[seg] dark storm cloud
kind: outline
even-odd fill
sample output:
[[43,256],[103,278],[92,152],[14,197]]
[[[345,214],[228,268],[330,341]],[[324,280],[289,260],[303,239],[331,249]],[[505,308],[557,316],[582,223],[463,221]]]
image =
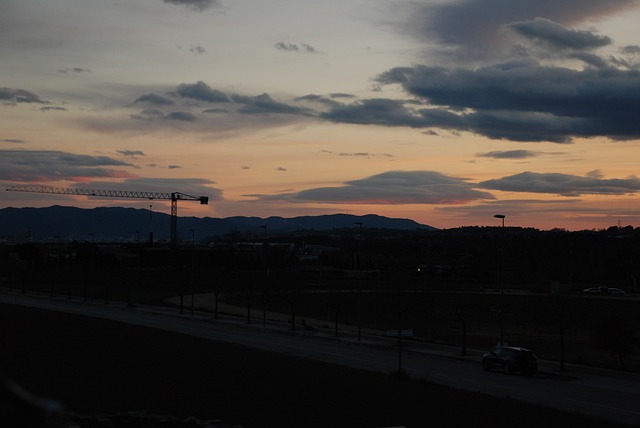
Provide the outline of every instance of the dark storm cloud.
[[404,28],[419,38],[428,42],[434,41],[455,46],[477,46],[486,45],[498,39],[503,27],[516,22],[529,21],[540,16],[564,25],[572,25],[619,12],[637,5],[636,0],[523,0],[519,1],[507,0],[467,0],[454,2],[444,2],[440,4],[424,1],[415,1],[408,11],[410,18]]
[[213,6],[218,4],[218,0],[162,0],[166,3],[185,6],[190,9],[201,12],[212,7]]
[[227,95],[220,91],[212,88],[203,81],[199,81],[194,84],[180,84],[177,89],[177,94],[185,98],[189,98],[214,103],[222,103],[229,102],[230,100]]
[[95,156],[81,155],[57,151],[0,150],[0,179],[8,181],[25,182],[59,181],[68,180],[81,181],[92,178],[104,177],[123,178],[135,176],[127,171],[113,169],[108,167],[132,167],[132,164],[124,162],[105,156]]
[[486,192],[473,189],[474,186],[462,178],[450,177],[434,171],[390,171],[359,180],[350,181],[339,187],[329,187],[310,189],[295,193],[287,193],[276,195],[250,195],[262,200],[286,200],[292,202],[347,203],[356,204],[387,204],[391,205],[412,204],[461,204],[473,201],[493,199],[492,195]]
[[156,94],[149,94],[138,97],[133,103],[144,103],[154,105],[172,105],[176,103],[172,100],[167,98]]
[[459,131],[468,130],[493,138],[521,141],[539,141],[568,142],[573,137],[607,136],[616,139],[631,139],[640,137],[640,125],[635,114],[640,108],[640,71],[609,68],[579,70],[541,65],[533,61],[522,61],[471,69],[420,66],[397,68],[388,71],[377,77],[380,84],[399,84],[408,94],[441,109],[410,110],[396,102],[375,100],[378,105],[394,105],[394,115],[383,117],[371,114],[372,109],[366,108],[366,103],[358,103],[334,109],[323,116],[332,120],[354,123],[371,123],[422,127],[440,127]]
[[[509,139],[515,141],[529,142],[536,141],[547,141],[559,143],[569,143],[573,130],[578,126],[580,119],[556,117],[546,114],[506,111],[454,112],[444,109],[429,108],[415,109],[413,105],[405,106],[402,101],[394,100],[375,99],[357,102],[350,105],[343,105],[333,108],[329,112],[321,113],[319,117],[335,122],[368,125],[375,125],[393,127],[397,126],[417,128],[443,128],[453,132],[467,131],[477,133],[495,139]],[[430,135],[438,135],[434,131]]]
[[0,87],[0,100],[5,104],[29,103],[48,104],[48,102],[34,93],[21,89],[13,89],[5,87]]
[[623,112],[638,106],[640,93],[637,89],[640,82],[640,73],[624,70],[611,69],[605,70],[577,70],[559,67],[543,66],[535,62],[529,61],[521,63],[498,64],[486,67],[470,69],[418,66],[411,68],[397,68],[382,74],[378,80],[382,84],[398,83],[410,94],[421,98],[432,104],[461,109],[520,111],[548,113],[561,116],[597,116],[599,111],[612,108],[616,113]]
[[286,42],[279,42],[274,45],[275,49],[291,52],[314,53],[318,53],[315,48],[307,44],[303,43],[299,45]]
[[476,155],[480,157],[485,157],[497,159],[522,159],[539,156],[539,154],[541,153],[527,150],[512,150],[508,151],[495,151],[484,153]]
[[589,50],[609,45],[613,42],[609,37],[596,35],[591,32],[587,31],[570,30],[557,23],[545,18],[536,18],[531,21],[520,22],[509,25],[514,31],[530,39],[547,43],[557,48],[566,49]]
[[617,195],[634,194],[640,191],[640,179],[634,176],[623,179],[603,179],[599,172],[595,171],[583,177],[579,176],[559,173],[551,173],[541,174],[528,171],[522,173],[497,179],[485,181],[478,184],[478,187],[487,189],[516,192],[541,193],[573,197],[587,194],[610,195]]

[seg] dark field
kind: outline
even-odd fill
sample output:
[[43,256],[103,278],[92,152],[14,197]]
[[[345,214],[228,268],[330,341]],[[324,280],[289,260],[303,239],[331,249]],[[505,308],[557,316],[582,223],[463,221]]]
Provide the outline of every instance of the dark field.
[[219,419],[231,425],[240,424],[246,427],[379,427],[404,425],[409,427],[504,426],[517,421],[518,427],[561,426],[602,427],[622,426],[600,420],[473,393],[457,391],[424,382],[400,380],[384,374],[377,374],[324,364],[127,324],[1,304],[0,365],[2,373],[41,397],[53,398],[63,403],[68,411],[83,414],[110,414],[126,411],[145,411],[152,414],[166,414],[182,417],[193,416],[201,420]]

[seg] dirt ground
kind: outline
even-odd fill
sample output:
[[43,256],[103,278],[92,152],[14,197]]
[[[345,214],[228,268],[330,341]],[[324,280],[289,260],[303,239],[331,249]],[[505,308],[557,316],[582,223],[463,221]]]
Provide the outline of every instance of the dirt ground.
[[[98,319],[0,304],[0,375],[10,378],[38,396],[58,400],[70,412],[85,415],[104,415],[133,411],[172,416],[180,420],[190,417],[200,420],[217,420],[233,426],[256,427],[298,427],[473,426],[504,425],[517,419],[519,427],[560,426],[600,427],[606,424],[600,420],[469,392],[463,392],[423,382],[328,365],[153,329]],[[75,423],[82,428],[101,426],[86,419]],[[164,423],[164,427],[183,426]],[[112,421],[110,426],[125,426]],[[620,426],[606,422],[607,427]]]

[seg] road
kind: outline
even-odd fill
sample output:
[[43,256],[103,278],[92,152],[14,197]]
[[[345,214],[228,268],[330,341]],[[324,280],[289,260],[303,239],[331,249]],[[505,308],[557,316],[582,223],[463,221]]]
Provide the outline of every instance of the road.
[[573,366],[567,376],[558,376],[548,363],[541,362],[541,371],[535,378],[481,371],[477,354],[465,357],[455,355],[459,351],[406,340],[401,355],[394,340],[378,336],[364,335],[359,342],[356,336],[347,334],[335,338],[330,331],[307,334],[300,330],[292,332],[287,324],[270,321],[264,327],[261,322],[248,325],[243,318],[226,316],[219,320],[212,320],[210,314],[196,313],[192,318],[188,312],[182,316],[171,308],[143,306],[131,308],[121,303],[85,302],[78,300],[11,293],[2,291],[0,295],[0,302],[101,318],[187,334],[212,340],[228,342],[327,363],[338,364],[355,368],[388,373],[398,369],[399,365],[413,378],[419,378],[460,389],[475,391],[500,397],[509,397],[523,401],[640,426],[640,376],[628,374],[583,368]]

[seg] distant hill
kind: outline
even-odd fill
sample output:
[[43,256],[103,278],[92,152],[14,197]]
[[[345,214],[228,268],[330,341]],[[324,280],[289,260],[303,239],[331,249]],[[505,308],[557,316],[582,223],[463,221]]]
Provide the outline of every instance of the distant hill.
[[[33,241],[58,239],[62,240],[131,241],[137,240],[146,241],[152,231],[155,240],[168,240],[170,233],[170,215],[142,209],[115,207],[107,207],[87,209],[73,207],[53,206],[45,208],[8,208],[0,209],[0,239],[11,241],[23,241],[30,237]],[[407,219],[397,219],[374,215],[359,216],[344,214],[305,216],[292,218],[274,217],[265,218],[253,217],[202,218],[194,217],[178,217],[178,236],[182,239],[191,239],[193,229],[196,239],[234,233],[246,233],[260,235],[264,232],[265,225],[269,234],[284,233],[306,230],[326,231],[334,229],[354,228],[356,222],[361,222],[365,228],[404,230],[426,229],[435,231],[435,228]]]

